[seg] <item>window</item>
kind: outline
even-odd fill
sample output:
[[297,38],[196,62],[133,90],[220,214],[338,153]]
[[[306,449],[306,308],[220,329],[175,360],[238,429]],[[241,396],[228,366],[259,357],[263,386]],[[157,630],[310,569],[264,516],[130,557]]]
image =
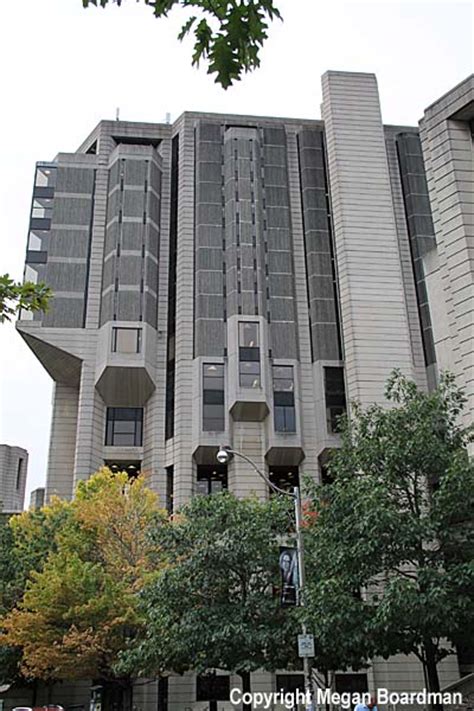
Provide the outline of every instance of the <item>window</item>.
[[165,439],[168,440],[174,436],[174,417],[175,395],[175,363],[174,359],[167,362],[166,379],[165,412]]
[[35,187],[49,188],[53,188],[56,186],[57,170],[56,166],[44,166],[38,165],[36,170],[35,181]]
[[197,676],[196,693],[196,701],[227,701],[230,697],[230,676],[211,674]]
[[345,413],[346,405],[344,379],[343,367],[324,367],[325,387],[326,411],[328,433],[337,433],[339,430],[339,417]]
[[296,432],[295,402],[294,397],[294,385],[293,366],[273,366],[272,372],[273,376],[274,417],[275,432]]
[[16,485],[16,489],[19,490],[21,485],[22,476],[23,470],[23,458],[19,458],[18,461],[17,470]]
[[142,446],[143,413],[143,408],[107,408],[106,439],[105,444],[108,446]]
[[300,674],[277,674],[276,679],[276,685],[277,691],[285,693],[294,693],[297,691],[304,693],[305,689],[304,680],[304,675]]
[[38,272],[33,268],[27,265],[26,265],[25,269],[24,278],[24,282],[31,282],[35,284],[38,283]]
[[197,493],[203,495],[208,495],[217,493],[228,488],[227,465],[198,465],[197,470]]
[[32,218],[51,219],[53,210],[53,200],[49,198],[35,198],[33,201],[32,211],[31,216]]
[[166,508],[168,515],[173,514],[174,508],[174,466],[172,465],[167,467],[166,468]]
[[141,329],[133,328],[124,328],[118,327],[112,329],[112,351],[120,353],[139,353],[141,349]]
[[54,197],[54,191],[56,184],[57,172],[57,168],[52,166],[37,166],[35,178],[34,192],[33,193],[34,198],[50,198]]
[[31,230],[29,234],[27,247],[28,251],[45,251],[47,247],[49,235],[50,234],[48,230]]
[[259,325],[255,322],[239,322],[239,378],[240,386],[244,388],[261,388],[260,369]]
[[203,365],[203,431],[224,431],[225,427],[224,386],[224,364],[210,364],[208,363]]
[[269,478],[271,482],[281,489],[291,491],[297,486],[299,486],[299,471],[297,466],[271,466],[269,469]]
[[346,674],[335,674],[335,685],[337,693],[365,693],[368,691],[367,676],[365,673],[350,673]]
[[136,477],[141,473],[141,461],[131,461],[109,460],[105,460],[104,463],[113,473],[122,472],[126,472],[131,480]]
[[239,322],[239,346],[243,348],[259,348],[259,332],[259,324],[255,322]]
[[158,680],[158,709],[164,711],[168,709],[168,688],[169,686],[168,681],[168,677],[160,677]]

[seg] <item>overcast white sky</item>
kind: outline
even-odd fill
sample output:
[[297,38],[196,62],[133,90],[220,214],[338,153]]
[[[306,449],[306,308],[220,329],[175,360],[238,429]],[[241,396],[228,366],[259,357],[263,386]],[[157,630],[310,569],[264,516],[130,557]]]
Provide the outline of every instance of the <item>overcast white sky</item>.
[[[320,118],[320,75],[328,69],[375,72],[378,76],[384,123],[416,125],[425,108],[473,71],[473,8],[471,2],[433,1],[275,0],[286,21],[274,24],[262,55],[262,67],[226,92],[216,86],[203,67],[198,71],[190,67],[191,45],[175,40],[184,15],[173,13],[167,20],[154,20],[148,7],[126,0],[121,8],[83,10],[81,0],[2,0],[0,10],[0,53],[2,110],[0,116],[0,199],[2,221],[0,259],[0,272],[22,277],[34,166],[37,160],[51,160],[57,152],[74,151],[100,119],[113,119],[118,106],[122,120],[163,121],[168,111],[173,121],[184,109],[312,118]],[[50,428],[52,382],[12,326],[0,326],[0,442],[26,447],[30,454],[28,492],[44,484]]]

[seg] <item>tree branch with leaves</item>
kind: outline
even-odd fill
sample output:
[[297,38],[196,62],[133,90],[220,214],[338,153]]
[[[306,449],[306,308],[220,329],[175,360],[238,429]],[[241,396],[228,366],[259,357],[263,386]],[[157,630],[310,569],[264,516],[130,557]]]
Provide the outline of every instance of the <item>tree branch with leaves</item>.
[[319,513],[312,526],[307,529],[307,612],[329,668],[364,667],[376,656],[389,657],[398,653],[416,655],[423,665],[430,692],[439,692],[438,664],[460,644],[473,644],[474,614],[472,603],[474,592],[474,468],[467,455],[467,446],[473,432],[459,424],[465,398],[451,375],[444,375],[437,389],[427,394],[396,371],[388,381],[386,396],[393,406],[387,410],[374,405],[364,411],[356,406],[353,416],[343,425],[341,449],[335,450],[328,465],[334,483],[313,488],[313,506]]
[[28,281],[23,283],[14,281],[8,274],[0,275],[0,322],[11,321],[20,310],[31,312],[47,311],[52,294],[52,290],[44,283],[40,283],[36,284]]
[[[269,23],[276,19],[283,19],[273,0],[143,0],[145,5],[151,7],[156,18],[166,17],[173,8],[178,7],[200,12],[191,15],[181,28],[178,39],[182,40],[189,34],[194,34],[194,44],[191,64],[198,67],[202,59],[208,62],[208,74],[215,74],[215,81],[226,89],[241,78],[243,73],[249,72],[260,66],[260,51],[268,36]],[[85,9],[91,5],[105,7],[109,4],[122,5],[122,0],[82,0]]]

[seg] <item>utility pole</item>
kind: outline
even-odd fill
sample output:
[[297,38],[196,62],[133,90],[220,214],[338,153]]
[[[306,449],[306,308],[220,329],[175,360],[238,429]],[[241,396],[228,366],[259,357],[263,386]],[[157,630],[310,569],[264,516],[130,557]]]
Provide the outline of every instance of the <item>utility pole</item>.
[[[278,494],[291,497],[294,502],[296,539],[297,543],[298,575],[298,580],[297,603],[300,607],[305,605],[305,587],[304,544],[302,532],[302,510],[300,490],[298,486],[294,487],[293,491],[288,491],[280,488],[271,482],[265,473],[261,471],[253,461],[245,455],[227,446],[220,445],[217,455],[217,459],[220,464],[227,464],[233,456],[237,456],[247,462],[256,472],[259,476],[268,486],[273,491]],[[309,705],[305,711],[314,711],[312,683],[311,676],[311,666],[308,655],[303,657],[305,689],[311,700]],[[302,624],[302,634],[307,636],[307,629],[305,624]]]

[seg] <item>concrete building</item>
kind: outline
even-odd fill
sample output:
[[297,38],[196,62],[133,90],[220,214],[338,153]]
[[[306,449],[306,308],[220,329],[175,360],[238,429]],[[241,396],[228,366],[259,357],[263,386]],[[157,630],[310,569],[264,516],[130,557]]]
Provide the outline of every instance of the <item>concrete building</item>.
[[28,453],[24,448],[2,444],[0,446],[0,512],[11,513],[21,512],[24,507],[25,492],[28,462]]
[[[103,464],[147,472],[152,485],[171,511],[197,493],[206,494],[227,487],[240,496],[254,492],[263,497],[269,495],[261,481],[237,458],[224,468],[214,461],[219,443],[228,444],[250,457],[281,486],[297,481],[300,471],[323,479],[328,451],[339,444],[334,419],[350,401],[384,404],[384,383],[395,366],[424,388],[435,386],[440,368],[449,367],[458,375],[473,404],[473,347],[472,140],[474,89],[472,76],[428,109],[420,127],[386,126],[382,121],[376,80],[372,74],[328,72],[323,77],[322,120],[184,113],[173,125],[102,121],[75,153],[60,153],[53,162],[37,164],[25,277],[48,282],[55,294],[51,310],[45,316],[24,314],[16,327],[56,383],[46,493],[71,498],[75,485]],[[417,661],[401,656],[387,661],[376,659],[367,674],[339,674],[338,690],[365,686],[418,691],[425,683]],[[172,711],[203,708],[203,690],[192,675],[144,687],[143,708],[156,708],[157,696]],[[253,687],[271,691],[284,682],[269,674],[253,674]],[[443,685],[459,679],[458,661],[452,656],[440,669]]]
[[43,507],[45,500],[45,489],[43,486],[32,491],[30,495],[30,499],[29,508],[35,510]]

